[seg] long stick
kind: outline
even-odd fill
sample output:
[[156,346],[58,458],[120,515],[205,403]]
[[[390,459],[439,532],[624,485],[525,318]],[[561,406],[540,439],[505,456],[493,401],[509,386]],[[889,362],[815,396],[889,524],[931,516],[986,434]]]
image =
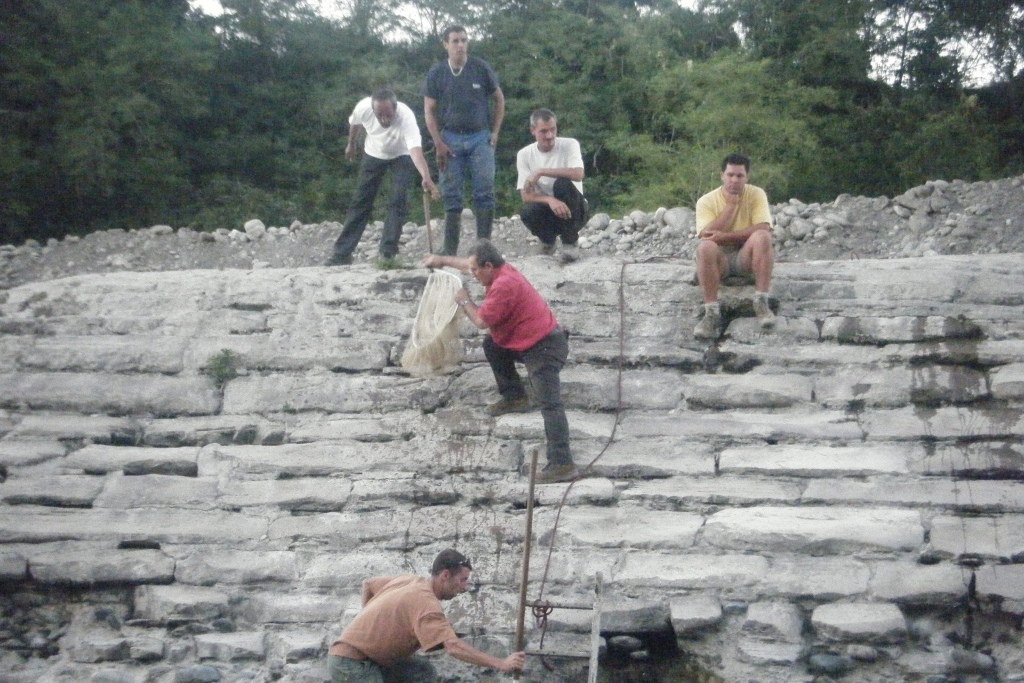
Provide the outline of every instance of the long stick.
[[[532,520],[534,500],[534,491],[539,449],[534,448],[532,452],[528,490],[525,533],[523,552],[522,569],[514,647],[514,652],[522,651],[524,646],[524,632],[526,597],[529,574],[529,561],[531,552],[532,532]],[[518,671],[514,676],[514,680],[518,680],[519,676]]]
[[426,224],[425,225],[427,235],[428,247],[428,253],[433,255],[434,251],[432,241],[432,236],[430,212],[430,198],[429,191],[424,190],[423,197],[423,201],[425,220]]

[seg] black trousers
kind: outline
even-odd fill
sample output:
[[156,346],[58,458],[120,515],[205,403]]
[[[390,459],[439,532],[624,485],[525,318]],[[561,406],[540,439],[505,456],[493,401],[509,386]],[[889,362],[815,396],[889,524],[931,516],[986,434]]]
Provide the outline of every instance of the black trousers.
[[539,202],[529,202],[524,204],[519,215],[527,228],[545,244],[553,244],[560,237],[563,245],[569,246],[577,244],[584,214],[584,197],[577,189],[573,182],[565,178],[557,178],[554,183],[553,196],[566,204],[571,212],[571,219],[562,219],[556,216],[547,204]]
[[402,228],[408,215],[407,199],[409,188],[417,172],[410,156],[405,155],[389,160],[379,159],[364,153],[360,168],[359,182],[347,214],[344,227],[334,246],[334,255],[346,257],[351,256],[358,244],[372,213],[373,205],[387,171],[391,171],[391,191],[379,251],[382,257],[389,258],[397,255]]
[[569,428],[561,395],[560,372],[566,361],[568,353],[568,334],[560,327],[556,327],[553,331],[530,348],[523,351],[515,351],[498,346],[489,335],[484,338],[483,349],[494,375],[499,393],[505,400],[513,400],[527,396],[525,386],[515,367],[515,361],[522,361],[526,366],[534,393],[534,398],[541,407],[547,445],[547,460],[549,464],[564,465],[573,463],[570,447]]

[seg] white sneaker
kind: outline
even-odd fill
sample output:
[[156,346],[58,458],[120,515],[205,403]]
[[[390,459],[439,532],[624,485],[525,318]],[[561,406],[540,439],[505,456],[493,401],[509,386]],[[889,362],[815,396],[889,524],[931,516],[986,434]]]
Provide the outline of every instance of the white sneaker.
[[755,314],[762,329],[769,329],[774,326],[776,318],[769,305],[767,297],[755,296],[753,299],[753,306]]
[[694,329],[694,337],[698,339],[713,340],[718,338],[720,334],[721,317],[719,313],[707,310],[706,309],[703,317]]

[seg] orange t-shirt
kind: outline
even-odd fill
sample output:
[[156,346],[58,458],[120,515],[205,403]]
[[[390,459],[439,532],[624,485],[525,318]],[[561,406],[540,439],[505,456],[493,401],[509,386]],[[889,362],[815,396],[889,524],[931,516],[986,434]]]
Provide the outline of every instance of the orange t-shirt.
[[457,636],[445,616],[439,601],[433,593],[429,579],[412,575],[401,575],[396,577],[379,577],[367,580],[372,597],[335,642],[343,642],[359,650],[377,664],[387,667],[419,650],[429,650]]

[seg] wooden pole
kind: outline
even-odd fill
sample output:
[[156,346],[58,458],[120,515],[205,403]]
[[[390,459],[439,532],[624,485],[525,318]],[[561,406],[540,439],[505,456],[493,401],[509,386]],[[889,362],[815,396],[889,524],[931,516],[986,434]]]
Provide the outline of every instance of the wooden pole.
[[433,254],[432,236],[430,212],[430,195],[428,190],[424,190],[423,195],[423,204],[425,220],[425,227],[427,236],[428,248],[428,254]]
[[[539,449],[534,448],[532,452],[529,478],[523,551],[522,568],[514,646],[514,651],[518,652],[524,650],[524,637],[526,598],[529,576],[529,563],[531,551],[532,535],[532,520],[534,500],[534,491]],[[519,679],[518,671],[514,676],[514,681]]]

